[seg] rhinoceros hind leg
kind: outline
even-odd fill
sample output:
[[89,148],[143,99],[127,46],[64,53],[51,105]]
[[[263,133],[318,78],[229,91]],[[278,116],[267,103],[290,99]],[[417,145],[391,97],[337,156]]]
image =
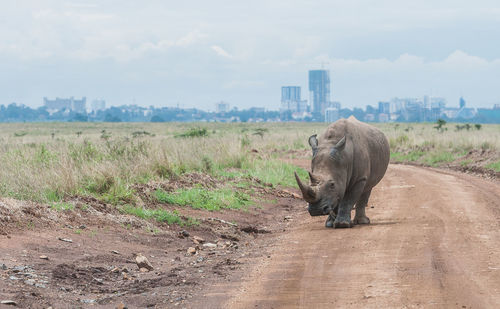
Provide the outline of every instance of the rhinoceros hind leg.
[[370,223],[370,219],[366,216],[365,211],[367,203],[371,193],[371,189],[370,191],[363,193],[360,198],[356,204],[355,216],[353,222],[355,224],[368,224]]

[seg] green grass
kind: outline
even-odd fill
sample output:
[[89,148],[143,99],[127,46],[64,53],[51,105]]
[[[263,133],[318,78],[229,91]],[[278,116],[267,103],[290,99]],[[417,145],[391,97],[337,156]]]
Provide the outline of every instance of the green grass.
[[457,157],[453,154],[454,153],[442,151],[444,152],[440,152],[434,153],[430,155],[425,158],[425,163],[426,163],[431,166],[434,166],[439,163],[445,163],[454,161]]
[[57,202],[59,203],[55,203],[51,204],[51,208],[57,211],[65,211],[72,210],[74,209],[74,205],[69,203],[61,202]]
[[415,162],[419,160],[425,153],[421,151],[417,150],[406,153],[408,154],[397,152],[391,153],[390,158],[398,162]]
[[173,193],[169,193],[162,190],[157,190],[154,192],[154,196],[158,202],[185,206],[189,206],[196,209],[205,209],[211,211],[225,209],[240,209],[252,204],[253,202],[248,194],[237,191],[230,187],[217,189],[211,191],[201,188],[180,189]]
[[128,214],[133,215],[142,219],[153,219],[159,222],[171,224],[177,224],[181,226],[190,225],[196,225],[200,223],[193,218],[189,218],[186,220],[182,219],[177,213],[168,211],[163,209],[149,209],[140,207],[136,207],[131,205],[124,205],[121,209],[122,212]]
[[486,165],[486,168],[491,169],[492,169],[497,172],[500,172],[500,159],[499,161],[491,163]]
[[243,166],[242,170],[246,170],[245,175],[247,176],[254,177],[260,180],[264,183],[269,183],[275,186],[279,185],[287,187],[292,187],[296,186],[296,181],[294,175],[295,170],[302,179],[308,177],[307,171],[294,165],[283,162],[279,160],[259,160]]

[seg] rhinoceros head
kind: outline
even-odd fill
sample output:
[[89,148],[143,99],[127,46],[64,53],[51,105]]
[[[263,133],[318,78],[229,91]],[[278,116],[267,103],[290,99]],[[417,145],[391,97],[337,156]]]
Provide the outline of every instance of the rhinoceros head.
[[336,145],[327,149],[319,149],[316,136],[310,136],[309,141],[313,151],[313,162],[312,167],[313,173],[309,172],[310,184],[305,184],[295,172],[296,180],[305,201],[309,202],[308,210],[311,216],[327,215],[336,208],[340,200],[342,199],[346,184],[342,181],[345,170],[343,166],[341,153],[345,147],[346,137],[342,138]]

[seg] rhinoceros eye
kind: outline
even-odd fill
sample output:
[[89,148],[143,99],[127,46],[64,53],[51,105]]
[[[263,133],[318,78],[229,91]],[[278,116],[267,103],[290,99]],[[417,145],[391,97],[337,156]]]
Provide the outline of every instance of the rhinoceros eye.
[[330,182],[330,188],[332,188],[332,190],[335,186],[334,182]]

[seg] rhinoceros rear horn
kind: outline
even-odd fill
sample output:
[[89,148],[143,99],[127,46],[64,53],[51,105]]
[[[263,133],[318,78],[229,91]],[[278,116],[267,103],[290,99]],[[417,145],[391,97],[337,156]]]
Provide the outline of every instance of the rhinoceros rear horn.
[[310,186],[302,183],[301,179],[299,177],[295,171],[295,177],[299,187],[302,193],[304,200],[310,203],[312,203],[316,202],[317,199],[315,190]]
[[311,147],[313,151],[313,153],[315,153],[318,147],[318,143],[317,136],[315,133],[314,135],[310,136],[308,140],[309,144]]

